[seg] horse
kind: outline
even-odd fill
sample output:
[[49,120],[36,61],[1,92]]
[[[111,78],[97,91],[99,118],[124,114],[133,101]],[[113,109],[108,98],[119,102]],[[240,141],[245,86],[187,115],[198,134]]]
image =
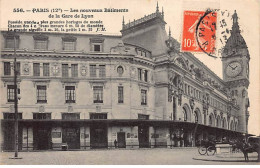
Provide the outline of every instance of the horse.
[[249,161],[248,153],[250,153],[257,152],[258,154],[258,163],[260,160],[260,149],[259,144],[255,143],[251,145],[248,144],[243,142],[236,142],[233,147],[236,148],[240,149],[240,150],[244,155],[245,161]]

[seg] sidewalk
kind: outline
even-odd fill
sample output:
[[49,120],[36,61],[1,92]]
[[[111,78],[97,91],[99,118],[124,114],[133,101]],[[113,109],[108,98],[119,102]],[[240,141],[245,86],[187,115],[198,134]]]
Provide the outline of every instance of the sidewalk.
[[[216,154],[212,156],[203,155],[199,155],[199,154],[196,156],[192,158],[195,160],[209,161],[224,162],[245,162],[244,156],[242,152],[238,152],[240,153],[234,153],[220,154]],[[258,156],[256,152],[254,153],[250,153],[248,154],[249,158],[249,162],[257,162],[257,158]]]

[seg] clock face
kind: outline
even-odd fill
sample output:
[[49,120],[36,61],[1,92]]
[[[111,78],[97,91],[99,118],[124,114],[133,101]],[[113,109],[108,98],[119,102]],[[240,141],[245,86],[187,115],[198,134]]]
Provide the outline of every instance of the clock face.
[[236,61],[234,62],[232,62],[227,65],[226,70],[226,74],[230,77],[235,77],[240,74],[241,70],[242,72],[242,67],[241,63],[240,63]]

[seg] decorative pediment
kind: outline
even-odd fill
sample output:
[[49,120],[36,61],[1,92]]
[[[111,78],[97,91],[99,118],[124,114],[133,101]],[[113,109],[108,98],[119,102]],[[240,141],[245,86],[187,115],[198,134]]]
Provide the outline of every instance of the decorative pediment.
[[178,57],[174,60],[174,62],[175,64],[186,70],[188,70],[188,66],[184,58],[180,56]]
[[90,38],[90,42],[93,43],[103,43],[105,39],[103,38]]
[[19,39],[19,35],[14,33],[15,32],[9,32],[2,35],[5,37],[3,38],[8,39],[14,39],[14,37],[17,39]]
[[38,85],[47,85],[45,86],[49,87],[50,80],[48,79],[44,80],[46,79],[39,79],[41,80],[37,79],[36,80],[32,80],[32,81],[34,85],[34,87]]
[[48,40],[48,36],[41,34],[35,34],[37,35],[33,35],[34,40],[48,41],[46,40]]
[[69,35],[67,36],[62,37],[62,41],[69,42],[74,42],[78,39],[76,37]]

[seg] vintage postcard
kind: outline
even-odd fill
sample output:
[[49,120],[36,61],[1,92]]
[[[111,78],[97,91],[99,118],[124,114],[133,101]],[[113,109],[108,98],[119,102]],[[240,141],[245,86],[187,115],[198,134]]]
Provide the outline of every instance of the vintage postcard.
[[0,49],[1,53],[0,64],[0,150],[0,165],[206,165],[210,164],[221,165],[250,165],[259,164],[260,158],[259,68],[260,2],[256,0],[116,0],[103,1],[99,0],[77,0],[73,1],[59,0],[1,0],[0,18]]

